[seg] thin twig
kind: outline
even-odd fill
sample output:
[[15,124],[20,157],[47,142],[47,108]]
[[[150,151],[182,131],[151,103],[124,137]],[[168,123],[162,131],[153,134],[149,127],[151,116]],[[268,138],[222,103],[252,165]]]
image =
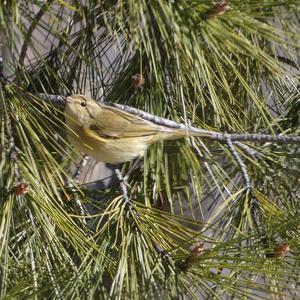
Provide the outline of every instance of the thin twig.
[[[87,213],[79,198],[75,196],[75,202],[81,216],[86,216],[87,214]],[[87,221],[84,217],[82,220],[82,222],[86,227],[87,225]]]
[[162,257],[163,259],[167,259],[170,258],[170,254],[169,253],[154,242],[152,241],[154,249],[155,249],[156,253]]
[[[74,190],[74,186],[68,179],[66,184],[67,188],[71,189],[72,193],[73,191],[75,203],[80,215],[81,216],[83,217],[87,215],[88,214],[84,206],[81,202],[77,195],[76,194],[76,190]],[[82,218],[82,222],[86,227],[87,225],[87,220],[84,218]]]
[[54,0],[48,0],[43,4],[38,12],[33,19],[27,31],[26,30],[26,34],[23,45],[22,44],[21,52],[19,58],[19,64],[20,68],[24,63],[24,60],[27,52],[28,44],[31,40],[31,37],[34,30],[42,17],[47,10],[48,6],[50,6],[53,1]]
[[117,168],[114,168],[114,171],[119,181],[120,190],[121,190],[124,200],[126,206],[128,206],[130,203],[129,197],[128,196],[127,183],[122,175],[121,171]]
[[299,65],[296,62],[289,58],[288,57],[272,55],[273,58],[277,59],[282,62],[289,65],[294,68],[298,70],[299,69]]
[[250,133],[242,134],[226,134],[213,132],[211,136],[207,137],[209,138],[223,142],[227,142],[227,138],[230,138],[232,142],[241,141],[257,142],[261,143],[265,143],[269,142],[273,143],[290,144],[300,144],[300,136],[294,136],[278,135],[256,134],[248,134]]
[[4,288],[4,277],[3,274],[4,274],[1,264],[0,266],[0,290],[2,291]]
[[235,149],[232,142],[230,137],[227,137],[227,141],[226,143],[230,151],[234,157],[239,166],[244,179],[245,185],[247,190],[251,189],[251,183],[250,178],[248,173],[247,168],[244,162],[238,153]]
[[[3,69],[3,59],[1,55],[0,57],[0,82],[4,80]],[[1,43],[0,46],[1,48]]]
[[262,156],[262,154],[256,150],[249,146],[243,143],[239,142],[234,142],[233,144],[239,147],[240,148],[250,156],[254,159],[256,159]]
[[233,144],[230,138],[228,138],[227,141],[227,145],[229,149],[234,157],[240,168],[244,179],[246,190],[246,198],[248,198],[248,202],[250,206],[250,209],[253,222],[257,230],[259,230],[259,220],[258,222],[259,217],[258,213],[259,209],[259,206],[256,198],[254,196],[253,198],[252,187],[250,177],[247,170],[247,167],[241,157],[235,149]]
[[90,159],[91,158],[87,155],[85,155],[81,160],[78,165],[75,172],[74,171],[73,177],[74,181],[78,181],[80,176],[83,169],[88,163]]
[[197,128],[163,118],[156,116],[138,109],[127,106],[114,103],[105,103],[105,105],[115,107],[125,111],[139,116],[146,120],[150,121],[156,124],[176,129],[180,129],[187,132],[187,136],[190,133],[194,134],[198,134],[203,138],[207,138],[220,141],[221,142],[227,142],[227,138],[230,138],[232,142],[245,141],[258,142],[262,143],[269,142],[273,142],[286,144],[293,143],[300,144],[300,136],[267,135],[265,134],[235,134],[221,133],[213,131]]
[[8,156],[11,161],[12,161],[14,170],[15,180],[16,182],[21,181],[21,179],[19,167],[17,161],[17,152],[14,137],[14,125],[16,125],[12,122],[11,118],[8,118],[7,123],[7,128],[9,137]]
[[4,85],[5,85],[8,80],[7,79],[8,75],[9,77],[9,66],[11,62],[12,64],[12,60],[10,51],[6,41],[6,36],[3,29],[0,32],[0,83]]
[[17,162],[17,154],[14,139],[12,135],[10,138],[9,149],[9,158],[13,163],[14,170],[14,174],[17,182],[18,181],[20,180],[20,175],[19,168]]
[[249,202],[251,206],[250,209],[251,214],[254,225],[257,231],[262,235],[261,230],[259,226],[259,205],[257,199],[253,194],[252,189],[248,191]]
[[44,101],[49,102],[52,104],[64,107],[66,102],[66,97],[58,95],[47,94],[43,93],[39,93],[34,95],[34,96],[38,97]]

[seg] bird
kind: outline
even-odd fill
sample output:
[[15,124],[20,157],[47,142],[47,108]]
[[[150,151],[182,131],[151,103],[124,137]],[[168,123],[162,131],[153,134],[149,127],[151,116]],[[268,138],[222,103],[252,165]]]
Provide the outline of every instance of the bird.
[[[111,164],[123,163],[142,156],[150,145],[160,140],[168,140],[177,139],[189,136],[210,136],[210,132],[185,125],[164,119],[167,122],[155,122],[155,116],[136,110],[142,114],[128,112],[118,107],[97,102],[90,97],[85,95],[75,94],[67,97],[64,112],[66,125],[68,129],[67,134],[68,141],[81,152],[85,153],[98,161]],[[143,115],[152,116],[152,118],[143,119]],[[167,125],[172,123],[172,126]]]

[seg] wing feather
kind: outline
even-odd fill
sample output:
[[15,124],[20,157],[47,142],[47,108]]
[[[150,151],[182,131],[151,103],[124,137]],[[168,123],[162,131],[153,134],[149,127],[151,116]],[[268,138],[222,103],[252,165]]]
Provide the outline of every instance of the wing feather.
[[155,124],[149,121],[145,120],[138,116],[133,115],[121,110],[112,107],[108,107],[102,106],[95,118],[96,122],[90,125],[90,130],[95,131],[100,136],[108,138],[128,138],[149,136],[158,134],[163,131],[164,131],[164,127]]

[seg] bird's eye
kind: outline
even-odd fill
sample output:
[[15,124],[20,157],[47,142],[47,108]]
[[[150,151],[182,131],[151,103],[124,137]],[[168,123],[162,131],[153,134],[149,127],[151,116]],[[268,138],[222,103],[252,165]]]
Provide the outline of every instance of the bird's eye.
[[88,104],[85,102],[81,102],[80,106],[81,105],[83,107],[84,107]]

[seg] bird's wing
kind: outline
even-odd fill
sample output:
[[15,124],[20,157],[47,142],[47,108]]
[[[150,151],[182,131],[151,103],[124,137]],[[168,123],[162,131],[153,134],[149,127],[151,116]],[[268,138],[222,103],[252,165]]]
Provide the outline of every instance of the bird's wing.
[[128,113],[117,108],[111,107],[102,106],[101,108],[95,117],[95,121],[90,125],[89,129],[95,131],[98,135],[102,137],[113,138],[122,138],[154,136],[158,134],[163,131],[165,131],[163,126],[158,125],[144,119],[138,116]]

